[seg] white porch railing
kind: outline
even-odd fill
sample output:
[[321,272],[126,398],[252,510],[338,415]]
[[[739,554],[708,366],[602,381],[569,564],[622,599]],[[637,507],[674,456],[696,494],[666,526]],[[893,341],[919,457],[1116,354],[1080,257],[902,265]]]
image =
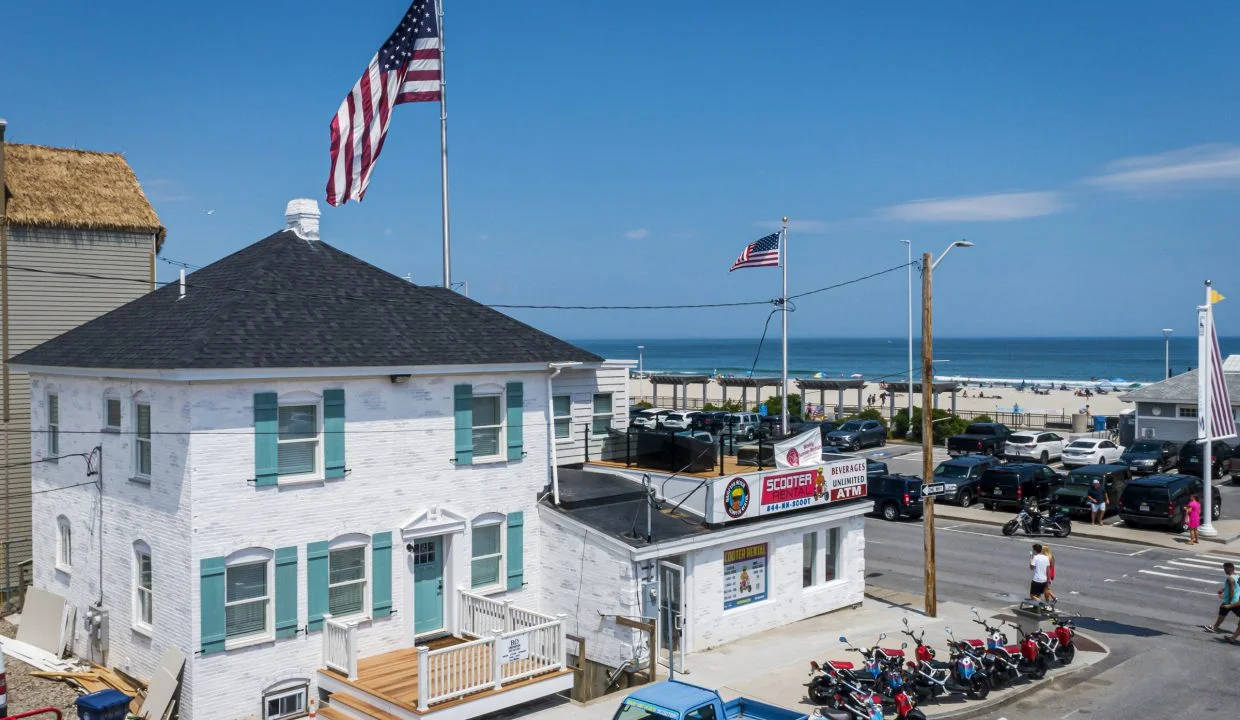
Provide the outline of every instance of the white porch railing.
[[499,601],[466,591],[458,588],[460,620],[460,635],[477,638],[490,635],[497,631],[504,632],[530,628],[556,621],[555,617],[512,606],[512,600]]
[[323,618],[323,666],[345,674],[348,679],[357,680],[357,627],[334,620],[330,614],[325,614]]

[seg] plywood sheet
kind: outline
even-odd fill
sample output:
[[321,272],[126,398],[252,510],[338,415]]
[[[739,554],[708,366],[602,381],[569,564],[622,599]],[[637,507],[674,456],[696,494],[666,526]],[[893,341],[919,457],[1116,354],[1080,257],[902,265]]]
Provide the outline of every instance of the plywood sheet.
[[65,597],[32,586],[27,588],[24,602],[22,622],[18,629],[16,639],[52,653],[58,657],[61,655],[63,644]]

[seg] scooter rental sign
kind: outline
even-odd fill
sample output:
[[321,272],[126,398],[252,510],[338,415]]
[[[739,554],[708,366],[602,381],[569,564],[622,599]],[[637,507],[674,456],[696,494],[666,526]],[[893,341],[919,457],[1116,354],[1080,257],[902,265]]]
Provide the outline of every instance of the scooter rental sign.
[[866,495],[866,465],[864,459],[850,459],[823,464],[759,474],[755,473],[716,481],[716,507],[710,521],[721,522],[780,513],[808,507],[861,498]]

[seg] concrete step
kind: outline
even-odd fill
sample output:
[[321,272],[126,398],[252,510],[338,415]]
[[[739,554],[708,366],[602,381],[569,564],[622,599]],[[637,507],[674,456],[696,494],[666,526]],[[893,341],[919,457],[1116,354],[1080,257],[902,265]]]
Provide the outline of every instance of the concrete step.
[[402,720],[402,718],[387,712],[353,695],[347,693],[337,692],[329,695],[328,707],[333,707],[346,718],[357,720]]

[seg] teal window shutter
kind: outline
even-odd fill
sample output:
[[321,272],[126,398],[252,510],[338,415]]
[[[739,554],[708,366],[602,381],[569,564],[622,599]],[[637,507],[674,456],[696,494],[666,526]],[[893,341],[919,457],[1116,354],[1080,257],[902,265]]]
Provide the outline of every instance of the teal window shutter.
[[507,457],[508,461],[519,460],[523,457],[523,382],[510,382],[506,384],[507,407]]
[[276,548],[275,556],[275,633],[277,638],[295,637],[297,630],[297,575],[298,547]]
[[392,560],[391,556],[392,532],[383,532],[372,535],[372,618],[385,617],[391,615],[392,597]]
[[523,512],[518,511],[507,514],[507,590],[520,589],[523,585]]
[[225,557],[213,557],[200,559],[200,619],[201,651],[204,655],[225,650],[226,629],[225,616]]
[[329,544],[325,541],[308,543],[307,548],[307,591],[308,631],[318,631],[322,629],[323,617],[328,611],[328,588],[329,584],[328,567]]
[[457,465],[471,465],[473,453],[473,396],[472,385],[466,384],[461,384],[454,387],[455,443],[455,461]]
[[276,393],[254,393],[255,470],[256,485],[261,486],[276,485],[278,480],[278,397]]
[[324,418],[324,450],[325,476],[328,479],[345,477],[345,391],[341,389],[328,389],[323,392]]

